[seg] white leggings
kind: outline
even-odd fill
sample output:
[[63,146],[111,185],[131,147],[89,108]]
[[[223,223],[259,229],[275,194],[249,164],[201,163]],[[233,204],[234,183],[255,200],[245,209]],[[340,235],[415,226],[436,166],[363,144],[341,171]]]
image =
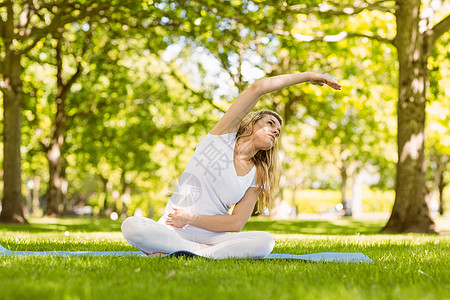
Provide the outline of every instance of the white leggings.
[[271,252],[275,244],[273,236],[266,232],[260,231],[256,231],[233,233],[225,233],[209,239],[207,243],[213,246],[204,249],[200,249],[200,244],[183,238],[175,231],[170,229],[167,225],[161,224],[150,219],[142,217],[130,217],[125,219],[121,227],[124,236],[128,243],[147,254],[155,252],[169,253],[180,250],[186,250],[203,256],[217,259],[234,258],[263,258]]

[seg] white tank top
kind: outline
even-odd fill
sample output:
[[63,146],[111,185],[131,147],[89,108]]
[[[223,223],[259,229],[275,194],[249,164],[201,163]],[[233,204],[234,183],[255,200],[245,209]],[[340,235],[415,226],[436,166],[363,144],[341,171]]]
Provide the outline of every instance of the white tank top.
[[[189,212],[202,215],[227,215],[230,207],[240,201],[249,187],[255,187],[255,179],[256,169],[255,165],[245,176],[238,176],[234,166],[234,153],[236,137],[237,133],[231,133],[220,135],[209,134],[201,140],[187,166],[179,179],[177,187],[170,199],[165,209],[164,214],[158,222],[165,224],[165,221],[169,213],[173,212],[172,205],[180,207]],[[184,228],[174,228],[181,236],[189,240],[201,242],[205,238],[214,236],[220,233],[210,231],[193,226],[187,225]]]

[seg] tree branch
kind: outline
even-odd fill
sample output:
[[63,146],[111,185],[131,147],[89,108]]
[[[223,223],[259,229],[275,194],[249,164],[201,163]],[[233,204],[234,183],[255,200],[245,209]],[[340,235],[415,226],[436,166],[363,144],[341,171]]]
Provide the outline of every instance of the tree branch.
[[[45,138],[44,142],[43,140],[39,141],[40,146],[44,153],[47,153],[49,150],[50,148],[49,143]],[[48,143],[45,143],[46,142]]]
[[292,37],[298,40],[306,42],[337,42],[342,40],[348,37],[363,37],[394,45],[394,40],[381,37],[374,35],[369,35],[352,32],[348,32],[344,31],[336,35],[326,35],[322,37],[312,36],[308,35],[294,34],[289,33],[291,32],[280,30],[275,30],[273,33],[275,34]]
[[212,106],[213,106],[223,112],[226,112],[226,110],[219,106],[214,103],[213,99],[210,98],[205,96],[205,93],[201,92],[195,91],[187,85],[187,84],[174,70],[172,66],[170,66],[170,74],[181,84],[182,84],[184,89],[191,91],[191,93],[202,99],[208,100]]
[[87,6],[80,9],[80,13],[75,16],[69,11],[63,10],[54,16],[53,21],[47,26],[42,28],[34,29],[29,38],[32,40],[31,44],[20,51],[23,53],[25,53],[32,49],[43,37],[50,33],[54,33],[58,28],[63,26],[63,25],[81,20],[87,17],[92,17],[98,15],[99,12],[107,8],[100,5],[96,6],[98,7]]
[[306,4],[288,5],[286,3],[278,2],[282,5],[273,5],[273,2],[269,1],[262,2],[262,4],[274,7],[278,10],[283,11],[290,13],[303,14],[308,14],[315,13],[313,14],[332,15],[344,15],[348,16],[358,14],[362,11],[365,10],[373,11],[376,10],[384,12],[395,13],[396,5],[388,6],[382,5],[386,2],[395,2],[392,0],[382,0],[371,3],[367,1],[360,2],[359,4],[343,4],[338,2],[330,1],[325,1],[314,7],[310,7]]
[[89,24],[90,28],[86,35],[85,39],[84,39],[79,61],[77,62],[76,71],[68,81],[66,85],[69,90],[73,84],[74,84],[81,74],[83,70],[82,61],[84,57],[85,56],[90,42],[91,42],[92,34],[92,24]]
[[[221,59],[221,55],[220,54],[216,55],[212,53],[210,52],[219,62],[223,69],[227,72],[234,84],[238,89],[239,93],[241,93],[241,85],[239,80],[236,80],[235,76],[232,72],[230,68],[230,66],[225,60]],[[241,64],[239,58],[239,65]],[[240,74],[240,71],[238,71],[238,74]],[[233,44],[236,46],[236,45],[234,42]],[[219,44],[222,46],[220,42]]]
[[431,45],[435,45],[434,44],[438,38],[446,32],[450,30],[450,15],[446,15],[448,16],[446,17],[437,24],[431,29]]
[[13,6],[13,2],[9,0],[5,1],[7,8],[7,18],[4,24],[5,25],[2,29],[2,35],[5,40],[7,40],[7,43],[11,43],[14,33],[14,17]]
[[377,41],[389,44],[394,45],[394,39],[390,39],[381,37],[380,36],[372,35],[368,35],[357,33],[352,32],[348,32],[347,35],[347,37],[365,37],[370,39],[377,40]]
[[4,27],[5,25],[5,21],[4,21],[2,16],[0,14],[0,36],[3,36]]
[[110,23],[115,23],[120,24],[126,26],[131,29],[136,29],[145,30],[162,26],[172,26],[178,28],[181,24],[181,22],[177,20],[172,20],[171,18],[171,22],[166,24],[162,22],[161,18],[160,17],[156,18],[150,23],[145,25],[137,23],[131,23],[129,20],[120,18],[119,18],[112,17],[108,19]]
[[56,36],[57,41],[56,50],[56,59],[57,73],[56,75],[57,79],[57,83],[58,89],[64,86],[63,70],[62,63],[63,65],[62,58],[62,38],[63,40],[62,34],[57,37]]
[[[330,15],[355,15],[366,9],[369,10],[379,10],[394,13],[398,5],[386,6],[379,6],[384,3],[389,2],[395,2],[392,0],[382,0],[371,3],[365,1],[359,5],[361,7],[356,7],[350,4],[341,4],[338,2],[333,2],[327,1],[322,4],[331,7]],[[365,37],[389,44],[394,44],[394,40],[372,35],[367,35],[356,33],[342,32],[337,35],[329,35],[322,37],[318,37],[296,34],[292,35],[286,31],[276,29],[272,32],[262,27],[261,31],[287,36],[291,36],[302,41],[307,41],[336,42],[341,40],[346,37]],[[328,8],[322,6],[310,8],[305,4],[302,4],[290,6],[286,4],[274,5],[272,1],[258,2],[258,4],[267,5],[288,13],[306,14],[315,13],[326,13]],[[245,19],[241,20],[242,15],[236,14],[227,17],[222,11],[218,10],[202,0],[194,0],[196,2],[222,17],[234,20],[240,24],[245,25]],[[342,9],[336,9],[339,5]],[[331,3],[335,6],[330,5],[326,3]]]

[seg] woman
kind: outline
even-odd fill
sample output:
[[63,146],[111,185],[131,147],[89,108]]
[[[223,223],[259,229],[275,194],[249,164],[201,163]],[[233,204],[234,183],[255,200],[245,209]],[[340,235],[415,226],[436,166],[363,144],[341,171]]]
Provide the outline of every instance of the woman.
[[[274,239],[269,233],[260,231],[240,232],[251,215],[256,203],[260,211],[273,204],[272,193],[276,184],[277,140],[281,129],[282,119],[277,113],[270,111],[260,111],[249,114],[262,95],[296,84],[306,82],[322,86],[326,84],[338,90],[342,87],[324,75],[310,72],[296,74],[282,75],[258,80],[248,89],[242,93],[216,125],[198,145],[188,165],[181,176],[176,190],[168,202],[163,216],[158,222],[142,217],[129,217],[122,223],[122,231],[125,238],[129,243],[148,255],[163,254],[179,250],[187,250],[203,256],[219,259],[226,258],[263,258],[271,252],[274,246]],[[236,205],[230,215],[229,212],[232,205]]]

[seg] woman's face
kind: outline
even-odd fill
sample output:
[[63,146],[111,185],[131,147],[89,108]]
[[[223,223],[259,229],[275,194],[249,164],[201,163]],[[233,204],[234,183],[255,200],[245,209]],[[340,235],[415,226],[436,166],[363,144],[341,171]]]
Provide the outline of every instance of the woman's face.
[[256,122],[254,126],[253,131],[254,144],[257,149],[262,150],[269,150],[275,145],[277,140],[280,133],[281,125],[275,116],[270,115],[266,114],[261,119]]

